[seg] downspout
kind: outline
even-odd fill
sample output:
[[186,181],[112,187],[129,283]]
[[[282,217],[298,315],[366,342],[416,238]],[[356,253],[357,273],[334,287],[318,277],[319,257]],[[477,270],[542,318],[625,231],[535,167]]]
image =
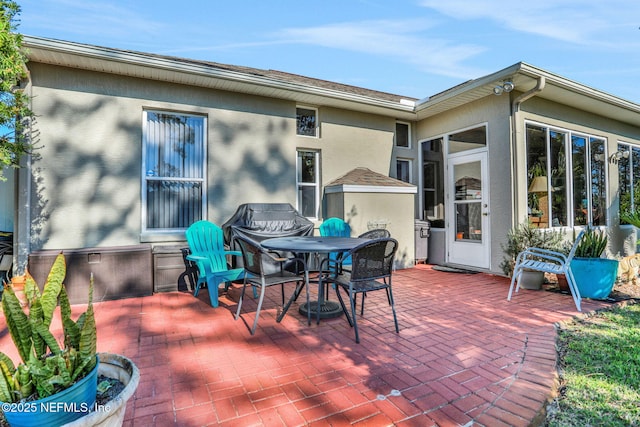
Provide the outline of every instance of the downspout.
[[517,167],[517,137],[518,133],[517,128],[518,122],[517,117],[522,103],[535,96],[545,88],[546,80],[545,76],[539,76],[536,86],[530,90],[520,95],[514,99],[511,105],[511,125],[512,129],[511,146],[511,155],[512,159],[511,164],[511,174],[512,202],[511,206],[512,212],[512,228],[516,226],[520,220],[516,217],[518,196],[518,180],[516,175]]

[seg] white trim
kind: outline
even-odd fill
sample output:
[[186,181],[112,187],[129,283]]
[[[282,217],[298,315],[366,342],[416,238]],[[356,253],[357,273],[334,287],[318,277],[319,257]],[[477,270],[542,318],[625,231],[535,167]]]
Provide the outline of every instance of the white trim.
[[386,193],[409,194],[413,194],[417,193],[417,187],[413,185],[409,186],[382,186],[360,185],[333,185],[325,187],[325,193],[329,194],[334,193]]

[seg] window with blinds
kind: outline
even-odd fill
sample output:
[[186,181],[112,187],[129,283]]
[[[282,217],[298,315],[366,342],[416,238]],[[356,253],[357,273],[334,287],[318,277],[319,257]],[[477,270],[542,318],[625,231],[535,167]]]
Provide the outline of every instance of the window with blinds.
[[205,177],[206,118],[201,116],[155,111],[144,111],[143,148],[143,231],[177,231],[186,229],[190,224],[203,218],[206,200]]

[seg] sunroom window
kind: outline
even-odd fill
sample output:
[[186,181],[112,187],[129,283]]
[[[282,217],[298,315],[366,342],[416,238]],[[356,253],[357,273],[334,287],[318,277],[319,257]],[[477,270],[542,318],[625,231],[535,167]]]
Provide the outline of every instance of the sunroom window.
[[606,153],[605,140],[594,136],[584,135],[565,130],[553,129],[542,125],[526,124],[527,162],[528,214],[531,222],[540,228],[570,226],[591,224],[606,225]]
[[630,213],[640,210],[640,146],[620,142],[618,145],[618,150],[614,158],[618,165],[619,177],[619,189],[620,193],[619,202],[619,211],[622,213]]
[[165,232],[185,230],[192,223],[204,217],[205,199],[205,149],[206,117],[157,111],[144,111],[143,146],[143,187],[142,191],[143,203],[143,231]]

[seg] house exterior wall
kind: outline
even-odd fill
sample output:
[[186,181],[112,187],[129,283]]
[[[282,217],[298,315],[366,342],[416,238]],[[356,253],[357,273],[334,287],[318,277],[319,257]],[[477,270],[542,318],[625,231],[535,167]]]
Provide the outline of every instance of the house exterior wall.
[[141,234],[142,114],[145,109],[204,115],[207,119],[207,206],[206,219],[221,224],[233,214],[239,204],[253,202],[287,202],[296,205],[296,149],[318,150],[321,154],[321,182],[326,183],[361,165],[384,174],[389,174],[395,127],[395,119],[331,108],[317,107],[320,130],[319,138],[296,136],[296,102],[288,101],[60,67],[33,62],[29,64],[32,82],[33,109],[39,117],[36,125],[40,158],[33,163],[31,210],[31,242],[29,250],[84,248],[184,241],[183,233],[169,235]]
[[351,226],[352,236],[357,236],[369,230],[369,222],[386,222],[386,228],[398,242],[398,248],[395,260],[396,266],[400,268],[408,268],[413,266],[415,259],[414,226],[414,203],[415,193],[393,193],[377,192],[373,193],[353,191],[354,192],[339,192],[327,194],[327,212],[329,217],[336,217],[343,218]]
[[[526,120],[550,126],[600,137],[606,138],[607,154],[609,156],[617,151],[618,142],[626,142],[640,145],[640,126],[634,126],[609,119],[571,107],[555,103],[539,98],[533,98],[522,105],[522,109],[518,115],[519,124],[523,130]],[[608,190],[607,195],[607,224],[610,231],[608,248],[609,256],[626,256],[636,253],[636,236],[637,230],[631,225],[619,225],[619,170],[616,162],[607,161]],[[526,177],[525,160],[526,156],[526,147],[524,135],[519,135],[516,154],[518,161],[518,174],[522,177]],[[516,208],[520,214],[518,218],[525,218],[527,210],[527,199],[526,178],[522,178],[519,184],[518,193],[524,196],[517,199]]]
[[[481,125],[487,125],[487,140],[489,192],[490,242],[490,270],[497,273],[501,272],[499,265],[502,258],[502,252],[501,245],[506,241],[506,237],[512,223],[512,196],[510,167],[511,163],[510,132],[510,105],[509,96],[495,96],[489,96],[418,122],[416,126],[416,135],[418,143],[445,135],[459,130]],[[452,217],[451,213],[447,211],[447,203],[445,203],[445,218],[448,222]],[[445,168],[445,195],[449,190],[447,186],[447,172]],[[419,215],[420,208],[416,206],[416,215]]]

